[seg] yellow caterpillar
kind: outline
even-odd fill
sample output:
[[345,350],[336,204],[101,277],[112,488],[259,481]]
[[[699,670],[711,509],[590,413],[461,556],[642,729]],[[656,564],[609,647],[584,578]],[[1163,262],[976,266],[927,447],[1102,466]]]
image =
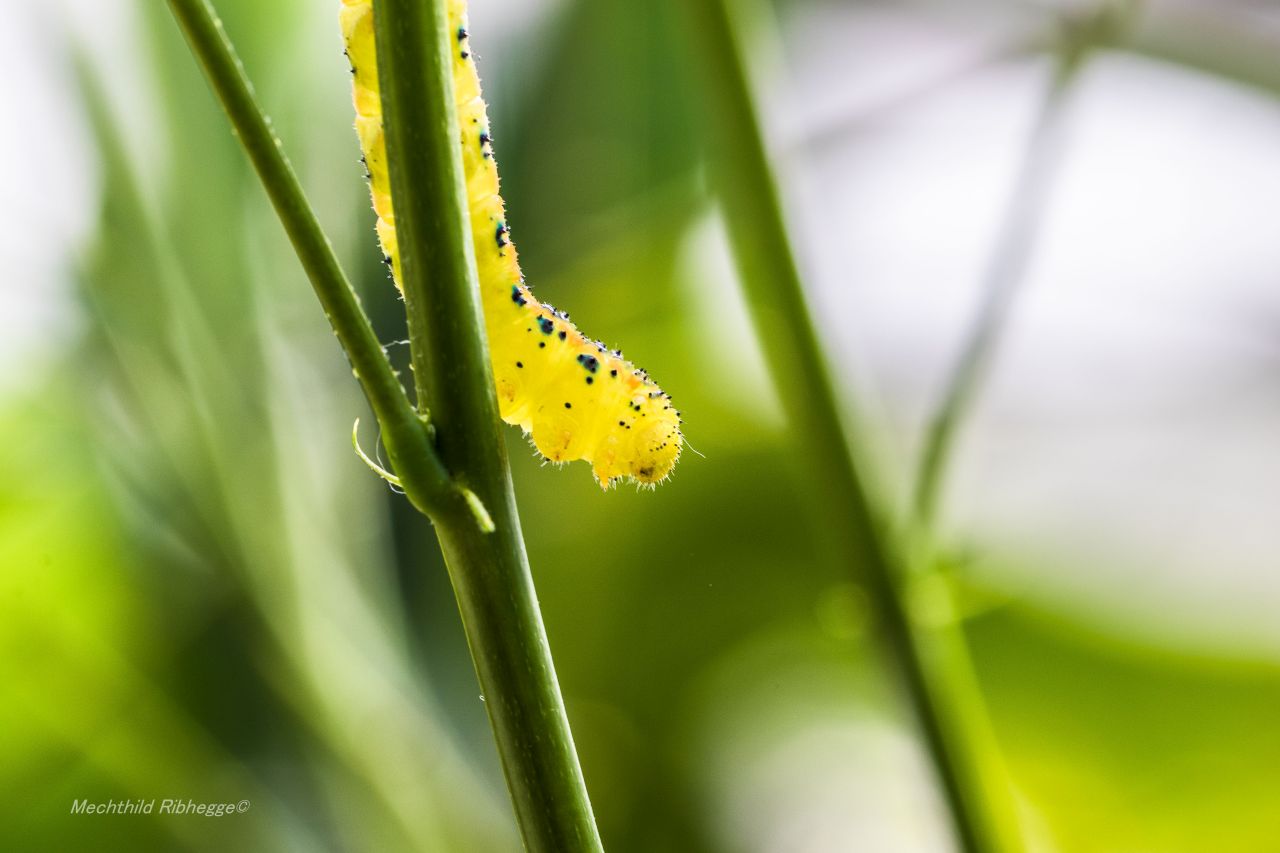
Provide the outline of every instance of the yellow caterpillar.
[[[453,75],[470,217],[492,365],[502,419],[529,433],[538,452],[555,463],[586,459],[602,488],[628,476],[643,484],[655,484],[667,478],[678,460],[683,442],[679,415],[664,392],[621,354],[583,336],[566,314],[536,300],[524,282],[504,214],[485,105],[468,41],[465,0],[448,0],[448,10],[453,56]],[[400,271],[381,112],[371,0],[342,0],[341,22],[352,73],[357,129],[368,173],[378,233],[387,262],[399,287]]]

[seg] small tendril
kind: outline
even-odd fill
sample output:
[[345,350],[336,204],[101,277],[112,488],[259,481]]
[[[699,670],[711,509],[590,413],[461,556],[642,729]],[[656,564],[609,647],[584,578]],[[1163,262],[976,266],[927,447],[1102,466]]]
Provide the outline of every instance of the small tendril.
[[399,488],[403,488],[400,478],[385,469],[366,454],[360,446],[358,438],[359,418],[353,423],[352,438],[352,446],[359,458],[376,474],[392,486]]

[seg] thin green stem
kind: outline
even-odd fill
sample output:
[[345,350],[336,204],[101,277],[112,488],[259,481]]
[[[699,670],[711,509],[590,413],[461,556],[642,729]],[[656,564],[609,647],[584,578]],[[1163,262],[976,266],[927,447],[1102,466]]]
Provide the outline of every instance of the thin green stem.
[[431,443],[425,423],[414,410],[331,247],[266,116],[257,103],[250,84],[216,14],[206,0],[169,0],[169,5],[243,145],[266,190],[382,428],[382,438],[394,468],[404,482],[408,496],[421,511],[431,512],[460,499]]
[[1118,43],[1135,22],[1140,5],[1132,0],[1102,0],[1095,7],[1061,18],[1058,40],[1046,46],[1054,53],[1054,70],[1024,154],[982,287],[983,299],[929,424],[912,494],[912,526],[927,564],[931,562],[938,504],[947,467],[956,436],[984,383],[1036,246],[1052,186],[1061,161],[1064,106],[1070,90],[1091,53],[1099,47]]
[[1062,159],[1062,132],[1066,97],[1082,61],[1077,55],[1063,56],[1057,63],[1032,129],[983,282],[981,305],[966,336],[929,425],[913,488],[913,531],[919,538],[930,539],[936,526],[937,505],[956,434],[970,410],[990,370],[990,366],[1018,296],[1037,243],[1053,183]]
[[438,449],[424,418],[411,405],[333,253],[215,15],[207,0],[168,0],[172,10],[238,134],[267,191],[379,421],[392,465],[414,505],[435,520],[526,846],[532,851],[597,851],[602,849],[571,737],[529,571],[498,421],[465,209],[443,2],[384,0],[376,5],[379,63],[415,377],[420,403],[434,412]]
[[954,602],[950,578],[937,563],[935,549],[938,500],[957,433],[983,387],[1034,252],[1054,182],[1062,160],[1066,103],[1072,86],[1093,47],[1103,38],[1112,38],[1127,18],[1127,10],[1104,3],[1095,11],[1077,19],[1063,19],[1059,43],[1052,45],[1055,66],[1028,141],[983,283],[983,301],[962,346],[939,405],[930,421],[912,496],[911,541],[912,582],[921,598],[932,601],[937,617],[921,644],[933,661],[933,670],[946,672],[946,677],[935,684],[936,692],[953,706],[966,708],[965,742],[973,757],[974,781],[997,805],[1006,807],[1010,828],[1015,822],[998,792],[1008,789],[1008,779]]
[[429,406],[437,432],[439,453],[461,487],[487,509],[488,525],[473,500],[464,500],[437,518],[437,527],[525,845],[531,851],[598,851],[602,849],[560,694],[528,564],[499,423],[470,234],[452,81],[452,44],[444,0],[377,0],[374,6],[378,64],[393,199],[415,379],[420,406]]
[[727,224],[741,282],[779,394],[796,432],[803,438],[801,450],[814,488],[814,506],[847,563],[859,567],[891,659],[901,677],[948,806],[959,847],[967,851],[1011,850],[1019,848],[1005,790],[986,791],[983,760],[967,738],[970,706],[946,681],[954,657],[967,657],[963,647],[939,646],[920,637],[899,584],[906,561],[874,507],[863,480],[863,460],[848,439],[830,372],[807,306],[747,76],[744,51],[734,27],[731,0],[685,0],[690,14],[693,60],[702,72],[711,172]]

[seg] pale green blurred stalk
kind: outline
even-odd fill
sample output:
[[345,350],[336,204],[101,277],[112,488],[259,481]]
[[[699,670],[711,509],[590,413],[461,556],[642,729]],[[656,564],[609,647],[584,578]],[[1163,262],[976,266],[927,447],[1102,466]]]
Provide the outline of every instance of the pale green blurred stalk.
[[1062,108],[1076,65],[1059,64],[1039,111],[1005,217],[983,284],[980,308],[961,346],[935,411],[931,416],[913,490],[913,534],[924,543],[932,539],[936,527],[938,502],[957,432],[967,418],[989,374],[996,350],[1015,304],[1039,232],[1051,184],[1061,158]]
[[1062,161],[1067,99],[1094,45],[1112,41],[1128,18],[1129,9],[1106,3],[1077,17],[1061,19],[1059,38],[1051,45],[1053,70],[1028,140],[983,282],[980,308],[964,339],[935,412],[931,415],[913,487],[910,524],[911,576],[909,588],[927,617],[921,643],[935,671],[947,673],[937,681],[937,693],[946,704],[969,709],[963,736],[974,754],[975,783],[992,792],[1007,792],[1011,784],[976,675],[948,571],[939,563],[936,549],[938,503],[958,434],[989,376],[994,359],[1023,284]]
[[1008,787],[991,779],[986,743],[976,743],[970,734],[986,725],[968,684],[951,681],[958,661],[968,665],[965,647],[943,635],[928,635],[917,625],[904,588],[907,560],[866,486],[863,452],[851,442],[842,420],[834,383],[807,305],[747,75],[747,57],[736,28],[737,5],[730,0],[688,0],[693,60],[703,79],[709,161],[749,309],[780,396],[807,466],[814,508],[846,564],[859,569],[894,667],[902,680],[947,805],[958,845],[966,851],[1012,851],[1022,848]]
[[1059,39],[1046,46],[1053,54],[1052,75],[1031,132],[981,288],[981,305],[963,340],[960,351],[930,420],[913,488],[912,503],[912,529],[925,552],[922,563],[932,564],[932,542],[937,526],[937,508],[955,438],[986,381],[1032,257],[1061,162],[1066,100],[1091,51],[1098,45],[1114,42],[1133,14],[1130,4],[1105,2],[1096,9],[1061,19]]

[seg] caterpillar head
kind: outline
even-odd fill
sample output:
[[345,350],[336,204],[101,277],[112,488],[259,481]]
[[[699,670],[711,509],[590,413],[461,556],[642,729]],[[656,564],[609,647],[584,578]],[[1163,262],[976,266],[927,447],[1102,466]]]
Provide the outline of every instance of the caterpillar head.
[[683,441],[678,422],[675,418],[658,418],[636,437],[635,452],[630,462],[629,474],[642,484],[653,485],[666,479],[678,461]]

